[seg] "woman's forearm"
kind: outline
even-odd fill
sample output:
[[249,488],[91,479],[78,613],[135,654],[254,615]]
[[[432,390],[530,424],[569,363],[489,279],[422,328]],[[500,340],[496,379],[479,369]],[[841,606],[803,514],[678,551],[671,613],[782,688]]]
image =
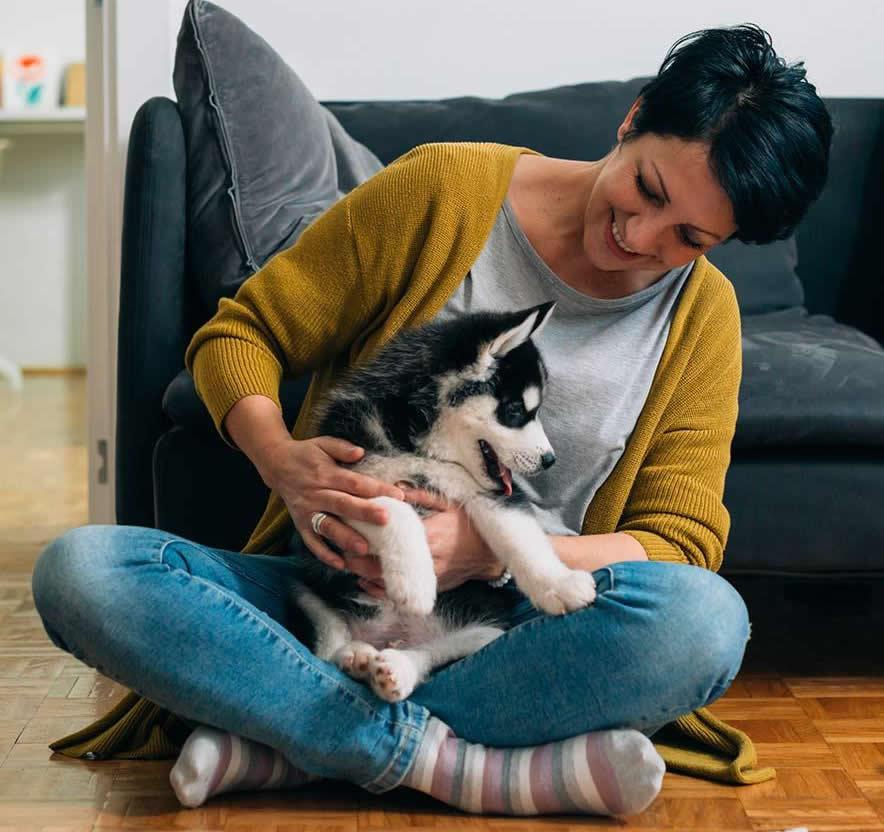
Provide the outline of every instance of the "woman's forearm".
[[626,561],[647,560],[647,554],[644,548],[636,539],[625,533],[611,533],[607,534],[572,536],[562,536],[550,535],[549,539],[563,563],[571,568],[592,571],[616,562]]
[[281,410],[271,398],[259,395],[249,395],[237,401],[224,418],[223,425],[229,436],[254,464],[268,487],[273,487],[269,481],[274,447],[292,438],[284,422]]

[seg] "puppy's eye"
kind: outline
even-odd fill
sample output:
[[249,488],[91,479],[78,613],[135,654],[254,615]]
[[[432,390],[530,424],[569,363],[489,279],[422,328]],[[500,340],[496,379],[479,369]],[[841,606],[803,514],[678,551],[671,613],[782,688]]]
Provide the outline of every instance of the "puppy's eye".
[[505,405],[504,412],[507,421],[516,421],[524,418],[526,414],[524,404],[518,401],[511,401]]

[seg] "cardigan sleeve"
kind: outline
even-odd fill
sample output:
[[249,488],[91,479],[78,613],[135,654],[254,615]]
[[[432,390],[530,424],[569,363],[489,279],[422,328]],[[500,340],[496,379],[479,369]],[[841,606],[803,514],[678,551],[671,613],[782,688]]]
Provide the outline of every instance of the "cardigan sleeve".
[[706,320],[682,378],[663,417],[662,428],[653,441],[638,473],[617,530],[629,534],[642,544],[651,560],[688,563],[716,571],[720,568],[730,529],[730,515],[723,503],[724,484],[731,457],[731,446],[736,426],[742,365],[741,329],[738,304],[731,284],[725,283],[727,288]]
[[343,199],[329,208],[302,235],[294,245],[276,255],[242,284],[233,298],[221,298],[215,315],[196,332],[185,352],[185,366],[191,371],[198,392],[226,444],[237,447],[222,426],[224,417],[237,401],[251,394],[265,395],[280,407],[279,388],[283,375],[299,375],[309,371],[346,346],[348,338],[360,325],[363,311],[367,305],[349,222],[349,203]]

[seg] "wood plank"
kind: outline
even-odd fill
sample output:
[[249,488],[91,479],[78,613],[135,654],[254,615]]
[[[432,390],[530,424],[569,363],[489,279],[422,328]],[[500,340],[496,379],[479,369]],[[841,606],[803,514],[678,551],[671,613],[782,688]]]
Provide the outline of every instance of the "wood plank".
[[844,830],[879,830],[883,828],[881,820],[870,803],[863,799],[853,799],[825,800],[805,799],[803,800],[772,800],[746,808],[746,813],[754,829],[763,832],[781,830],[785,827],[805,826],[814,832],[840,832]]
[[875,743],[884,743],[884,717],[876,718],[836,719],[814,719],[814,725],[829,743],[849,742],[854,743],[864,742]]
[[793,698],[778,697],[774,698],[735,698],[717,700],[709,709],[715,716],[726,721],[751,719],[756,720],[788,720],[792,719],[805,720],[809,719],[809,715],[803,710],[801,703]]
[[848,696],[854,698],[861,697],[884,698],[884,677],[878,676],[858,676],[850,677],[832,676],[834,677],[785,678],[784,681],[796,699],[811,698],[843,697]]
[[796,700],[807,716],[814,720],[821,719],[866,718],[877,720],[881,719],[884,714],[884,697],[869,697],[863,698],[841,697],[823,697],[819,698],[804,698]]

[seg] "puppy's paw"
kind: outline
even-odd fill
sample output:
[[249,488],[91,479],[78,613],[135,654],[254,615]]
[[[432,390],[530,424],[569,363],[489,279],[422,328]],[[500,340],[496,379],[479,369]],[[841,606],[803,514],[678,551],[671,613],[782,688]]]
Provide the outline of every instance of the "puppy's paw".
[[596,597],[596,584],[590,572],[576,570],[567,570],[552,578],[548,578],[535,582],[526,594],[537,608],[549,614],[560,615],[580,609],[593,603]]
[[389,574],[384,574],[385,589],[387,597],[397,608],[400,612],[409,615],[428,616],[434,608],[436,597],[436,583],[435,574],[422,575],[390,570]]
[[338,649],[332,658],[332,663],[354,679],[363,680],[368,678],[371,672],[372,663],[378,652],[375,647],[367,643],[359,641],[353,641]]
[[369,679],[370,684],[376,695],[388,702],[398,702],[408,697],[419,682],[419,672],[413,660],[406,652],[392,648],[387,648],[375,654],[371,661],[371,669]]

